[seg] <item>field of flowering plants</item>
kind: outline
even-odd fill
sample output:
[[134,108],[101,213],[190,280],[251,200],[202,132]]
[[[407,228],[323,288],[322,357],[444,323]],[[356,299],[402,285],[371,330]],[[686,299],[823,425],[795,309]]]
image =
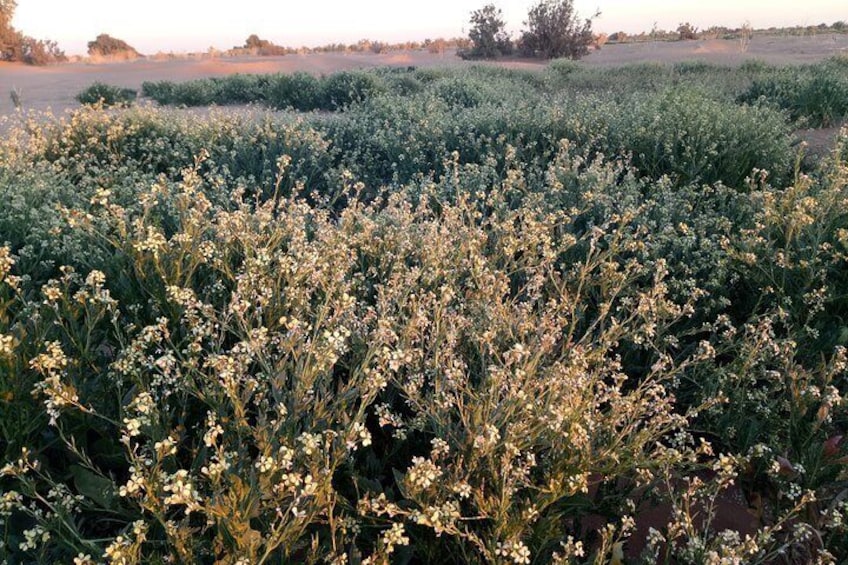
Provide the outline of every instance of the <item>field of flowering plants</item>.
[[[86,106],[60,119],[20,113],[7,121],[0,150],[0,563],[147,564],[378,563],[625,564],[841,563],[848,555],[848,213],[848,130],[825,150],[809,152],[792,132],[840,123],[848,113],[848,63],[844,58],[787,69],[752,63],[733,68],[696,63],[588,69],[561,60],[538,72],[481,67],[355,71],[324,77],[274,75],[145,85],[143,94],[162,105]],[[256,104],[196,113],[167,105]]]

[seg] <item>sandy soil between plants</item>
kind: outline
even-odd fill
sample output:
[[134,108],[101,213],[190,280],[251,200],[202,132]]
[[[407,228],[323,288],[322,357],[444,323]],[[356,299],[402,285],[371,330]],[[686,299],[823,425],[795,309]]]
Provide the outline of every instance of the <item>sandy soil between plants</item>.
[[[75,95],[96,81],[139,90],[144,81],[167,80],[176,81],[241,73],[266,73],[304,71],[319,74],[350,69],[383,66],[413,66],[420,67],[471,64],[462,61],[452,53],[434,54],[421,50],[376,55],[359,53],[352,54],[334,53],[291,55],[282,57],[200,58],[181,58],[166,60],[141,59],[133,61],[93,64],[75,63],[44,67],[29,67],[16,64],[0,63],[0,115],[14,113],[10,92],[14,89],[18,91],[25,109],[41,111],[50,109],[57,113],[77,106]],[[755,37],[746,52],[742,52],[737,41],[725,40],[706,40],[607,45],[582,60],[587,66],[605,66],[644,62],[672,63],[682,61],[700,60],[721,64],[739,64],[745,60],[756,59],[775,64],[794,64],[816,61],[839,54],[848,54],[848,35],[786,36],[769,36]],[[508,59],[488,64],[519,68],[537,68],[545,63],[533,60]]]

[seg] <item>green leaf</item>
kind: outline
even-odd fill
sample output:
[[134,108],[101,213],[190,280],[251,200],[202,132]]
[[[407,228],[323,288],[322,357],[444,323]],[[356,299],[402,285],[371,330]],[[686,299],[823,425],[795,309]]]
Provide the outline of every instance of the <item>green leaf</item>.
[[78,465],[72,465],[70,470],[74,478],[74,483],[78,492],[82,495],[98,504],[104,508],[113,508],[115,501],[115,492],[114,483],[109,479]]

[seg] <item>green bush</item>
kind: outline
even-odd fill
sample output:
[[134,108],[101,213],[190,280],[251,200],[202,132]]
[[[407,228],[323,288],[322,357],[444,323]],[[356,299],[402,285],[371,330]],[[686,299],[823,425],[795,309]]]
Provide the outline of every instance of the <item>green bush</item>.
[[272,107],[280,109],[291,108],[302,111],[308,111],[322,108],[324,103],[321,85],[319,79],[307,73],[297,72],[290,75],[277,75],[271,79],[269,89],[268,102]]
[[766,169],[778,182],[787,179],[792,165],[792,153],[790,131],[781,113],[757,106],[737,106],[728,102],[719,102],[702,93],[683,89],[669,91],[658,96],[635,97],[630,109],[613,117],[610,134],[611,145],[632,154],[634,163],[643,173],[655,178],[664,175],[670,175],[681,183],[700,182],[709,184],[721,182],[729,186],[741,188],[753,169]]
[[243,75],[237,74],[229,77],[213,79],[216,92],[214,98],[215,104],[221,105],[234,104],[265,103],[268,94],[271,77],[260,75]]
[[145,81],[142,85],[142,95],[153,100],[162,105],[171,105],[176,104],[176,100],[174,96],[174,83],[170,81]]
[[797,69],[782,69],[755,80],[749,89],[740,95],[739,100],[745,103],[754,103],[762,101],[788,111],[793,120],[799,120],[808,126],[819,127],[828,127],[848,115],[848,98],[844,95],[848,87],[848,76],[838,64],[832,63]]
[[550,72],[563,77],[567,76],[581,69],[581,66],[574,60],[566,58],[558,58],[560,59],[555,59],[548,63],[547,68]]
[[137,96],[137,92],[132,89],[118,87],[98,82],[96,82],[78,94],[75,98],[82,104],[88,105],[101,104],[105,106],[128,106],[132,104]]
[[374,74],[365,72],[337,72],[322,79],[322,89],[325,102],[324,107],[335,109],[342,109],[371,97],[382,89],[382,85]]

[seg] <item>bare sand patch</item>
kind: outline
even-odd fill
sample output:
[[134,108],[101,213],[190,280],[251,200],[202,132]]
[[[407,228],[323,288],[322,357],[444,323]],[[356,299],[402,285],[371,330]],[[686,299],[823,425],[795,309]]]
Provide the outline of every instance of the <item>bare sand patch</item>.
[[614,66],[629,63],[642,63],[646,62],[669,63],[698,60],[719,64],[737,65],[751,59],[763,61],[770,64],[781,65],[811,63],[837,55],[848,53],[848,34],[823,34],[812,36],[755,36],[751,41],[747,51],[743,52],[739,42],[735,40],[712,39],[702,40],[614,44],[607,43],[602,49],[589,54],[584,60],[588,65]]

